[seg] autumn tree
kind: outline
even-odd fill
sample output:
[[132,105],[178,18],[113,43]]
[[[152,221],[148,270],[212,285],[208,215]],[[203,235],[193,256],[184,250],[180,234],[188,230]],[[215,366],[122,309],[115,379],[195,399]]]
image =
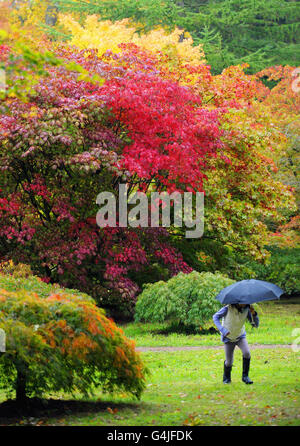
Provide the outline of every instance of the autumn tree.
[[8,395],[15,392],[17,402],[23,405],[28,397],[39,396],[60,391],[72,393],[76,391],[86,395],[91,394],[94,389],[99,386],[105,391],[113,392],[119,390],[125,391],[139,398],[145,386],[145,378],[148,372],[134,348],[134,343],[125,337],[121,329],[105,316],[104,311],[98,308],[89,296],[78,292],[43,283],[40,279],[32,276],[25,278],[0,274],[0,328],[4,330],[6,335],[6,352],[0,356],[0,386]]

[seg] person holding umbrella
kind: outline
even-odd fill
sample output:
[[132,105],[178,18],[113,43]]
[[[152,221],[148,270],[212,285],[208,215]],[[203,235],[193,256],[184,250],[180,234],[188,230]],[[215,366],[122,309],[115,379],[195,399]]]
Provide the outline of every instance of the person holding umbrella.
[[[252,325],[258,327],[259,323],[259,319],[257,313],[250,305],[242,304],[231,304],[223,307],[218,312],[214,314],[213,319],[215,324],[221,333],[222,337],[221,338],[224,344],[225,355],[223,381],[226,385],[231,382],[231,373],[233,362],[234,350],[237,345],[241,349],[243,356],[243,369],[242,380],[247,384],[251,384],[254,382],[249,378],[250,360],[251,356],[248,344],[246,338],[246,333],[244,324],[247,318],[248,318]],[[223,318],[223,325],[219,322]]]
[[252,279],[237,282],[225,288],[218,294],[217,298],[221,303],[226,305],[213,315],[213,320],[218,329],[221,333],[221,339],[224,344],[225,355],[223,379],[223,383],[227,384],[231,382],[231,373],[233,362],[234,350],[237,345],[241,349],[243,357],[243,362],[242,381],[246,384],[252,384],[253,382],[249,377],[251,353],[246,339],[245,322],[248,319],[253,327],[258,327],[259,323],[259,319],[257,313],[254,309],[251,304],[255,302],[266,300],[277,299],[285,292],[275,285],[267,282]]

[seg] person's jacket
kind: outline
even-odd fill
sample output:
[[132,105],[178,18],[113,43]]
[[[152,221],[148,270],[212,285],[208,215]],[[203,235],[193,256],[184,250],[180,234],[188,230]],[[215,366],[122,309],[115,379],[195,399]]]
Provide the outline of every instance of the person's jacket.
[[259,323],[257,312],[253,315],[252,314],[249,307],[247,307],[240,311],[232,305],[226,305],[213,315],[213,320],[216,326],[221,334],[221,338],[224,343],[229,342],[236,342],[246,336],[246,333],[244,324],[247,318],[253,327],[258,327]]

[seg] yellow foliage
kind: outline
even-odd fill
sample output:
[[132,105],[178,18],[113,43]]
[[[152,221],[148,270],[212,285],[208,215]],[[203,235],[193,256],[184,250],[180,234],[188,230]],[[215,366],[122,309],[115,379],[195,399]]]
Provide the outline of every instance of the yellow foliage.
[[122,43],[133,43],[149,51],[156,52],[160,51],[189,64],[200,64],[205,62],[204,55],[201,45],[193,46],[193,38],[186,32],[183,42],[179,42],[179,38],[183,31],[177,28],[173,32],[169,33],[160,27],[145,34],[138,35],[135,24],[126,19],[114,22],[108,21],[98,21],[98,15],[93,15],[87,16],[83,27],[70,14],[66,15],[60,14],[59,19],[60,23],[71,33],[71,44],[81,49],[96,48],[102,56],[108,49],[117,54],[121,51],[118,45]]
[[14,43],[14,41],[23,42],[28,47],[38,50],[42,48],[48,48],[50,44],[45,33],[41,30],[41,25],[44,25],[47,10],[52,4],[51,0],[17,0],[9,9],[9,17],[8,19],[9,23],[10,37]]
[[154,52],[161,51],[166,52],[171,56],[178,57],[183,61],[192,65],[197,65],[205,62],[204,54],[201,45],[193,46],[193,40],[189,33],[185,33],[183,41],[181,43],[179,40],[183,30],[176,28],[171,34],[162,28],[158,28],[148,33],[140,36],[135,34],[132,42],[144,48]]
[[106,21],[98,22],[97,16],[95,15],[88,16],[85,21],[85,27],[81,26],[71,15],[60,15],[59,16],[60,21],[72,35],[71,43],[81,49],[92,48],[97,48],[102,55],[106,50],[110,50],[114,52],[118,52],[121,50],[117,47],[121,43],[131,42],[136,29],[129,26],[129,22],[127,19],[113,23],[110,21]]
[[45,17],[47,9],[51,1],[47,0],[40,1],[38,0],[27,1],[29,0],[18,0],[15,5],[15,6],[12,10],[13,21],[14,21],[16,25],[20,26],[20,20],[22,23],[23,27],[35,26],[42,22],[43,24]]
[[0,262],[0,274],[10,274],[17,278],[25,277],[29,277],[32,273],[30,266],[22,263],[16,264],[11,260],[8,261]]

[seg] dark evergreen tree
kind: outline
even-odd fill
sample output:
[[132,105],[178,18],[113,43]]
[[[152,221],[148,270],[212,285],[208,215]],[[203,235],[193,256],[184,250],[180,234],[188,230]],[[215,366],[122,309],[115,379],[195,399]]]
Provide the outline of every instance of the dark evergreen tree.
[[[258,71],[265,67],[273,65],[298,65],[300,58],[300,48],[299,44],[300,32],[300,6],[298,1],[290,0],[209,0],[205,1],[183,0],[186,13],[185,17],[186,21],[185,28],[190,31],[196,43],[203,41],[207,56],[214,69],[218,71],[222,68],[222,61],[224,61],[223,68],[228,64],[234,64],[247,61],[251,66],[251,71]],[[208,31],[216,36],[221,36],[221,46],[218,40],[207,40]],[[219,54],[220,49],[224,54]]]

